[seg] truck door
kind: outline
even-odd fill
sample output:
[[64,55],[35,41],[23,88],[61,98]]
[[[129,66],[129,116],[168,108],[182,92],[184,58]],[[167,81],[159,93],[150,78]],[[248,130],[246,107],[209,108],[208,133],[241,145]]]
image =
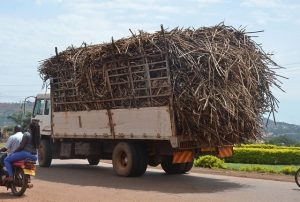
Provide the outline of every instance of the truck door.
[[40,126],[40,130],[42,135],[51,135],[51,120],[50,115],[51,115],[50,111],[51,111],[50,107],[51,107],[50,99],[38,98],[36,98],[36,99],[33,111],[32,120],[38,121],[38,122]]

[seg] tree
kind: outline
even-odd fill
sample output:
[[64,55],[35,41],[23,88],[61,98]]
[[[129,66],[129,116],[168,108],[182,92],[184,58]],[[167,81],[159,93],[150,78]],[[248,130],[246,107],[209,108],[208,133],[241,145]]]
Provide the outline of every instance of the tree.
[[286,135],[282,135],[278,136],[269,138],[266,142],[268,144],[281,145],[288,146],[292,146],[296,144],[297,142],[298,141],[294,138],[290,136]]
[[17,125],[18,125],[18,124],[22,126],[22,128],[27,128],[29,125],[31,121],[31,112],[27,111],[24,115],[22,111],[17,111],[19,112],[15,112],[8,116],[7,118],[11,120]]

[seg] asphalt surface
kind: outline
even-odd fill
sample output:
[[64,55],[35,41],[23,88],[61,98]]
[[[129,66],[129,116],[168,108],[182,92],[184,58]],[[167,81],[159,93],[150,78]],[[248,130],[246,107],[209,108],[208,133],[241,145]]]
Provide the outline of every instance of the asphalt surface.
[[0,201],[11,202],[9,201],[20,202],[26,201],[35,202],[46,202],[50,201],[77,202],[108,201],[112,202],[117,201],[162,201],[166,202],[185,201],[228,201],[232,202],[237,201],[273,201],[282,201],[282,202],[295,201],[300,202],[300,190],[295,183],[267,180],[206,174],[192,173],[184,175],[166,175],[162,170],[149,168],[143,177],[135,178],[129,178],[119,177],[114,174],[111,164],[101,163],[97,166],[89,166],[85,160],[54,160],[51,168],[38,168],[36,177],[31,181],[34,185],[33,189],[28,189],[23,197],[15,197],[8,191],[4,187],[0,187]]

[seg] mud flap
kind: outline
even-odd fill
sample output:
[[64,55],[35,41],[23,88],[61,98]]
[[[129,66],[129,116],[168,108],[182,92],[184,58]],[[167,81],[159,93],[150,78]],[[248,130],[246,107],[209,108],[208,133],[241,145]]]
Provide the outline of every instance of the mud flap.
[[193,152],[191,151],[177,151],[173,153],[173,158],[172,162],[173,164],[180,163],[185,163],[192,162],[193,160]]
[[231,157],[233,154],[233,146],[221,146],[223,147],[218,147],[218,157],[221,158]]

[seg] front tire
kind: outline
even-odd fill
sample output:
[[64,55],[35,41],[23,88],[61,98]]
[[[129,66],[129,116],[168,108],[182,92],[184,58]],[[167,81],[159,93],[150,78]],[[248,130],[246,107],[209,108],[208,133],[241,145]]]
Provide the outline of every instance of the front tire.
[[295,174],[295,180],[296,184],[300,187],[300,167]]
[[23,169],[19,168],[15,168],[13,177],[13,181],[11,185],[11,190],[13,194],[13,195],[18,196],[22,196],[26,190],[27,189],[27,185],[28,183],[26,175],[24,173]]
[[39,144],[38,154],[38,158],[39,166],[42,167],[50,167],[52,160],[52,158],[51,143],[49,139],[42,139],[40,145]]

